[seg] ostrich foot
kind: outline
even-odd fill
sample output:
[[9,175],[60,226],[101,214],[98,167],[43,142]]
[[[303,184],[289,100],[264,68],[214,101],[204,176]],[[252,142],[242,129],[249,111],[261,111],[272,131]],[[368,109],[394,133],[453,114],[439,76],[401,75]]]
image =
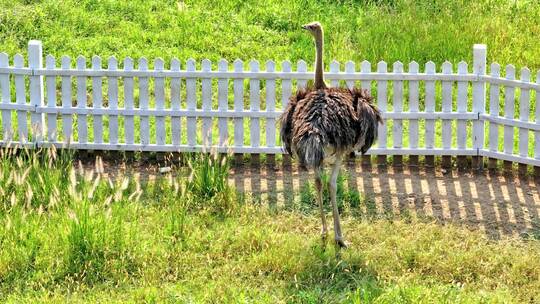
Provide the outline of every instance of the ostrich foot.
[[341,248],[346,249],[348,246],[347,242],[341,237],[336,237],[335,240],[336,245],[337,245]]

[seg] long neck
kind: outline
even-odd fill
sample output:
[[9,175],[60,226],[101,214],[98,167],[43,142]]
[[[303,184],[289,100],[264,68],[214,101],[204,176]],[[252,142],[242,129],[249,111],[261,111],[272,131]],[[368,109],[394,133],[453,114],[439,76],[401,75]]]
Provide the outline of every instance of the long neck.
[[316,56],[315,79],[315,89],[325,89],[326,85],[324,81],[323,72],[323,34],[322,30],[316,35],[315,36]]

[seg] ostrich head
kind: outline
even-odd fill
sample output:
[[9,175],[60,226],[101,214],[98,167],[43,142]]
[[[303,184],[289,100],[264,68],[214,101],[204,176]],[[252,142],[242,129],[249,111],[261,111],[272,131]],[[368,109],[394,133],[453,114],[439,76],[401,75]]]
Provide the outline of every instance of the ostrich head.
[[319,22],[315,21],[316,22],[313,22],[303,25],[302,28],[310,32],[313,36],[317,37],[322,34],[322,26]]

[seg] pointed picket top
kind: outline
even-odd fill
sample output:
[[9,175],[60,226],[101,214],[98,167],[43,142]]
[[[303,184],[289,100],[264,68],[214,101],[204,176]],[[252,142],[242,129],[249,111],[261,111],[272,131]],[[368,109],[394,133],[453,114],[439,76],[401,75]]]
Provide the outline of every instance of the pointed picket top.
[[63,55],[61,58],[61,63],[62,69],[70,69],[71,63],[71,58],[68,56],[67,55]]
[[76,60],[76,65],[77,69],[86,69],[86,58],[84,57],[85,56],[79,55]]
[[467,74],[468,72],[468,64],[464,61],[460,61],[458,64],[458,74]]
[[290,61],[286,60],[284,61],[283,61],[281,65],[282,67],[282,71],[285,72],[291,72],[291,69],[292,65]]
[[45,59],[46,68],[49,69],[54,69],[56,64],[56,62],[55,57],[50,54],[48,54]]
[[354,62],[349,60],[345,64],[345,71],[348,73],[354,73],[355,71],[355,64]]
[[307,63],[303,60],[299,60],[297,63],[297,71],[300,72],[306,72],[307,70]]
[[492,76],[494,76],[498,77],[500,74],[500,65],[498,63],[494,62],[490,65],[490,71]]
[[13,62],[15,67],[20,68],[22,68],[24,65],[24,57],[20,54],[15,54],[14,57]]
[[202,71],[207,72],[211,71],[212,69],[212,64],[210,60],[208,59],[203,59],[201,63],[201,67]]
[[399,61],[395,61],[397,62],[394,62],[393,67],[393,72],[396,73],[402,73],[403,71],[403,63]]
[[361,72],[363,73],[367,73],[371,72],[371,63],[369,61],[365,60],[361,62]]
[[196,62],[193,58],[189,58],[186,62],[186,67],[187,71],[195,71],[196,69]]
[[132,58],[128,56],[129,57],[125,57],[123,63],[124,69],[130,68],[128,69],[133,69],[134,64],[134,60]]
[[251,60],[249,63],[250,69],[251,71],[258,72],[259,70],[259,62],[256,60]]
[[387,63],[385,61],[381,61],[377,63],[377,71],[380,72],[386,72],[387,70]]
[[225,59],[221,59],[220,61],[219,59],[218,66],[218,70],[221,72],[227,72],[228,70],[228,61]]
[[179,71],[181,66],[180,60],[179,59],[175,57],[176,58],[172,58],[171,63],[171,70],[174,71]]
[[186,69],[189,71],[195,71],[196,69],[196,64],[195,59],[191,58],[189,58],[186,62]]
[[334,59],[335,60],[332,60],[330,64],[330,68],[334,68],[335,70],[339,71],[340,67],[340,62]]
[[442,65],[442,73],[445,74],[451,74],[452,72],[452,65],[449,61],[445,61]]
[[530,70],[526,67],[525,67],[521,69],[520,74],[520,78],[522,81],[529,82],[530,80]]
[[100,70],[102,66],[101,65],[101,58],[99,56],[95,55],[92,58],[92,68],[95,70]]
[[148,62],[146,58],[145,57],[141,57],[140,59],[139,57],[138,64],[138,69],[141,70],[147,70],[148,68]]
[[0,54],[0,67],[8,67],[9,65],[9,57],[7,53],[3,52],[1,53]]
[[234,70],[237,71],[243,71],[243,61],[239,59],[235,59],[233,63]]
[[108,68],[111,70],[116,70],[118,66],[118,61],[116,57],[114,56],[110,56],[108,60]]
[[432,61],[428,61],[425,66],[426,73],[431,74],[435,74],[435,68],[436,70],[435,63]]
[[509,64],[510,65],[507,65],[505,70],[506,76],[506,78],[510,79],[514,79],[515,77],[515,67],[513,65]]
[[409,63],[409,73],[415,73],[415,74],[419,72],[419,64],[415,61],[413,61]]
[[164,70],[164,60],[162,58],[158,57],[154,59],[154,68],[156,71],[160,71]]
[[266,71],[270,72],[274,72],[275,70],[275,62],[272,60],[268,60],[265,65],[266,67]]

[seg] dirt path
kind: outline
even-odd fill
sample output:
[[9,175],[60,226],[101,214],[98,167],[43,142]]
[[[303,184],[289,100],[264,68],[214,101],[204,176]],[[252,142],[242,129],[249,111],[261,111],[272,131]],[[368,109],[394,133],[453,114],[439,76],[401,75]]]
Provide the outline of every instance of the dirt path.
[[[532,178],[513,175],[504,175],[499,172],[492,173],[487,170],[478,173],[451,171],[446,171],[439,168],[418,168],[383,166],[364,166],[358,161],[349,162],[341,173],[349,176],[345,187],[359,191],[364,198],[375,203],[377,214],[394,215],[407,212],[435,218],[442,223],[460,223],[476,229],[480,229],[494,238],[540,232],[540,183]],[[239,191],[260,195],[263,201],[280,204],[285,204],[293,199],[291,193],[298,194],[303,184],[312,181],[307,172],[298,170],[295,165],[257,165],[246,165],[232,168],[231,181]]]
[[[481,172],[470,172],[446,171],[439,168],[362,165],[358,159],[345,164],[341,173],[348,176],[345,186],[348,190],[358,190],[363,200],[374,203],[377,215],[392,216],[407,212],[422,216],[433,217],[441,223],[457,223],[481,230],[491,237],[496,239],[506,236],[517,236],[526,233],[533,233],[540,238],[540,181],[533,178],[485,170]],[[279,163],[245,164],[231,168],[230,182],[240,192],[257,197],[262,203],[285,205],[298,198],[302,185],[313,182],[308,173],[298,169],[296,165],[284,162]],[[104,161],[103,166],[104,172],[114,175],[129,171],[142,179],[154,178],[160,171],[155,162],[135,163],[117,163]],[[94,168],[94,163],[88,162],[82,166],[89,169]]]

